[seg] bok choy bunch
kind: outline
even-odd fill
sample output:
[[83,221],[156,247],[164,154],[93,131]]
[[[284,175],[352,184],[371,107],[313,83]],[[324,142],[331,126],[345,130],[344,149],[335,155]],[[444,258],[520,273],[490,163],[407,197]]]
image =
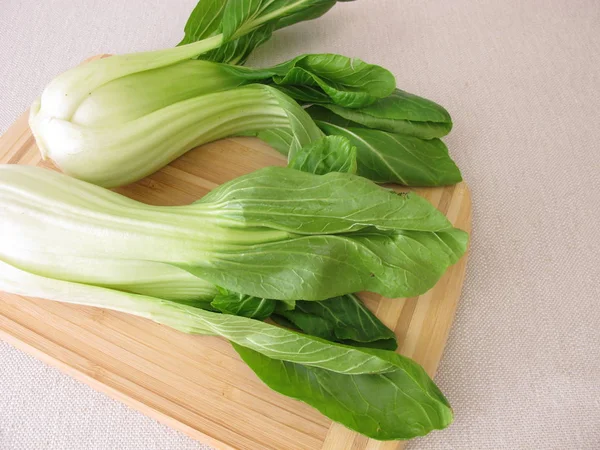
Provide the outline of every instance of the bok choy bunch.
[[[252,135],[263,139],[291,160],[299,149],[320,139],[324,134],[345,137],[357,147],[358,174],[378,182],[393,182],[409,185],[444,185],[461,181],[461,175],[440,138],[448,132],[452,124],[448,114],[442,107],[425,99],[397,90],[393,76],[383,68],[339,55],[304,55],[268,69],[254,69],[193,59],[176,60],[171,57],[163,67],[151,68],[164,52],[179,52],[183,46],[172,50],[134,55],[115,56],[95,61],[73,69],[56,78],[33,105],[30,114],[30,125],[43,156],[52,159],[66,174],[106,187],[128,184],[152,173],[192,148],[204,143],[234,135]],[[97,73],[114,74],[114,78],[91,82]],[[313,105],[305,111],[296,101]]]
[[[388,70],[337,54],[303,55],[269,68],[250,68],[239,65],[277,29],[321,16],[338,2],[334,0],[200,0],[186,25],[184,40],[174,49],[108,57],[67,71],[51,82],[31,108],[30,125],[43,156],[52,159],[67,175],[27,166],[0,166],[0,291],[128,312],[188,333],[219,336],[229,340],[247,365],[273,390],[305,402],[349,428],[376,439],[407,439],[446,427],[452,420],[452,410],[441,392],[418,364],[390,351],[397,348],[396,336],[352,292],[371,291],[389,297],[413,297],[428,291],[465,252],[469,238],[424,199],[413,193],[398,194],[375,185],[374,181],[434,186],[459,182],[461,175],[440,138],[452,129],[451,117],[442,106],[397,89],[394,77]],[[268,167],[222,185],[194,203],[183,206],[150,206],[101,188],[131,183],[157,170],[192,148],[210,141],[236,135],[257,136],[288,157],[288,168]]]
[[[285,95],[269,87],[261,86],[233,89],[239,86],[267,78],[274,83],[293,84],[299,81],[320,84],[319,76],[306,69],[303,57],[266,71],[255,71],[191,59],[204,54],[215,57],[215,52],[222,52],[220,60],[243,61],[243,55],[270,37],[273,30],[322,15],[335,4],[336,0],[294,0],[222,1],[202,0],[192,15],[197,18],[210,18],[210,23],[194,27],[194,35],[187,44],[172,49],[111,57],[84,65],[66,72],[51,82],[31,108],[30,125],[43,156],[50,158],[68,174],[107,187],[133,182],[155,171],[186,151],[202,143],[232,135],[269,128],[290,129],[299,148],[323,135],[305,112]],[[370,83],[365,92],[348,94],[353,98],[358,97],[358,107],[388,94],[394,87],[394,77],[382,68],[365,67],[353,75],[346,71],[340,75],[355,81],[372,69],[383,75],[383,82]],[[333,86],[326,86],[325,92],[344,90],[343,81]]]
[[128,313],[155,321],[187,333],[220,336],[230,341],[242,358],[264,383],[277,392],[301,400],[314,407],[333,420],[367,436],[381,440],[409,439],[449,425],[453,419],[452,409],[444,396],[422,368],[413,361],[390,351],[354,347],[338,344],[244,317],[216,313],[158,298],[124,292],[103,287],[54,279],[21,269],[0,259],[0,290],[17,294],[76,304],[100,307]]
[[[312,0],[227,1],[201,0],[188,21],[183,45],[172,49],[108,57],[67,71],[51,82],[31,107],[30,126],[44,158],[50,158],[67,174],[108,188],[136,181],[152,173],[192,148],[207,142],[234,135],[258,136],[292,159],[298,149],[316,141],[325,134],[347,137],[358,150],[358,174],[379,182],[394,182],[409,185],[433,186],[456,183],[462,176],[439,138],[449,132],[452,125],[449,114],[440,106],[418,96],[397,95],[395,77],[385,69],[359,60],[331,54],[303,55],[270,68],[256,69],[227,64],[243,62],[252,50],[270,36],[273,30],[324,14],[336,1]],[[318,105],[309,109],[312,119],[296,102],[305,106]],[[370,129],[357,131],[356,126]]]
[[310,174],[289,168],[268,167],[225,183],[192,205],[163,207],[145,205],[99,187],[50,171],[33,167],[8,165],[0,167],[0,259],[30,272],[62,280],[100,285],[142,294],[163,295],[171,289],[170,299],[181,294],[188,300],[205,300],[213,294],[212,285],[260,298],[315,301],[359,291],[370,291],[394,298],[420,295],[430,289],[450,266],[466,251],[467,234],[453,227],[445,217],[427,201],[414,194],[396,194],[351,173]]
[[[304,401],[332,419],[367,436],[380,440],[407,439],[449,426],[454,416],[446,399],[420,365],[387,349],[396,349],[395,336],[348,291],[371,290],[389,296],[413,296],[425,291],[466,251],[467,234],[451,226],[445,217],[426,201],[414,194],[396,194],[354,174],[341,172],[318,175],[289,168],[266,168],[226,183],[191,205],[170,207],[148,206],[94,185],[49,170],[28,166],[0,165],[0,291],[115,310],[141,316],[188,333],[220,336],[230,341],[238,353],[263,382],[277,392]],[[353,171],[355,150],[344,137],[328,137],[299,152],[291,165],[319,174],[333,169]],[[255,320],[269,317],[291,330]]]
[[[30,125],[43,156],[51,159],[67,174],[106,187],[128,184],[154,172],[190,149],[204,143],[234,135],[255,133],[264,130],[280,130],[290,136],[285,151],[291,155],[300,148],[321,138],[323,134],[310,117],[295,101],[279,89],[296,83],[315,84],[325,97],[347,106],[363,106],[387,95],[396,87],[393,76],[384,69],[337,55],[305,55],[269,69],[253,69],[191,59],[184,46],[168,50],[134,55],[113,56],[77,67],[61,75],[51,82],[31,108]],[[361,89],[354,89],[355,83],[361,83]]]

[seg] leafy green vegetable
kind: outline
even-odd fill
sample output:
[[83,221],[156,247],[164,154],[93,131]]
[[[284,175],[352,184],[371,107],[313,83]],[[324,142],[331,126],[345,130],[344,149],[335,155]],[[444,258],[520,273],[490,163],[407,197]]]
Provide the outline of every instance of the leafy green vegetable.
[[128,293],[100,287],[47,278],[17,268],[0,260],[0,289],[11,293],[70,303],[107,308],[147,318],[187,333],[214,335],[230,340],[245,361],[267,385],[277,391],[310,404],[335,421],[375,439],[406,439],[446,427],[452,420],[452,411],[446,399],[421,367],[409,359],[388,351],[355,348],[329,342],[243,317],[215,313],[157,298]]
[[212,307],[225,314],[229,314],[262,320],[268,318],[275,310],[277,301],[268,299],[259,298],[247,295],[230,292],[224,289],[222,289],[215,297],[211,304]]
[[389,329],[374,315],[369,311],[355,295],[350,294],[318,302],[297,301],[294,310],[281,311],[277,314],[282,316],[295,327],[308,334],[332,341],[358,346],[366,344],[374,347],[392,350],[397,349],[396,337],[393,332]]
[[[69,119],[71,123],[81,126],[97,127],[120,126],[136,120],[174,104],[206,95],[230,90],[247,84],[252,80],[246,80],[227,66],[206,61],[183,60],[172,64],[115,78],[92,90],[74,107],[73,114]],[[110,71],[114,69],[112,56],[89,64],[95,64],[97,70]],[[71,86],[66,85],[57,89],[65,94],[70,94]],[[87,67],[87,64],[71,70],[76,71]],[[45,92],[53,89],[54,80]],[[56,78],[58,80],[70,71]],[[241,107],[245,106],[242,100]]]
[[305,146],[296,151],[294,155],[290,155],[290,160],[288,167],[305,172],[323,175],[332,172],[337,172],[356,173],[357,166],[356,157],[356,148],[352,145],[348,139],[340,136],[328,136]]
[[263,81],[270,80],[289,96],[302,102],[319,103],[332,103],[349,108],[358,108],[372,104],[377,100],[389,96],[394,90],[396,83],[394,76],[387,70],[379,66],[368,64],[357,58],[352,59],[341,55],[331,54],[310,54],[301,56],[268,69],[252,69],[240,66],[231,66],[230,70],[236,73],[241,77],[251,78],[255,81]]
[[219,0],[199,0],[189,17],[184,29],[185,35],[183,39],[178,45],[180,46],[203,40],[219,34],[224,9],[227,1]]
[[[119,60],[119,55],[90,63],[99,71],[116,72],[117,76],[90,90],[85,97],[76,102],[71,99],[63,99],[62,103],[72,103],[73,110],[70,121],[79,125],[96,126],[116,125],[143,117],[148,114],[179,102],[204,95],[228,90],[252,83],[263,83],[300,89],[306,87],[315,91],[314,96],[323,101],[346,105],[371,99],[370,102],[388,95],[396,85],[393,76],[386,69],[340,55],[327,54],[303,55],[271,68],[257,69],[186,59],[175,61],[169,60],[169,64],[120,76],[120,70],[129,62]],[[49,85],[44,95],[54,90],[70,94],[75,80],[61,84],[61,79],[81,72],[82,76],[88,75],[87,64],[73,69],[60,76]],[[151,63],[155,54],[147,53],[147,64]],[[356,76],[352,76],[352,67],[360,68]],[[145,54],[136,54],[138,60]],[[303,94],[299,91],[300,100]]]
[[[348,173],[310,174],[287,168],[273,167],[262,169],[222,185],[192,205],[173,207],[159,207],[142,204],[96,186],[50,171],[33,167],[8,165],[0,168],[0,258],[25,270],[71,281],[71,271],[78,273],[76,281],[85,282],[87,273],[73,268],[82,258],[96,259],[93,281],[102,276],[109,280],[115,270],[103,261],[121,260],[154,262],[157,273],[163,264],[183,269],[214,285],[256,297],[281,300],[322,300],[351,292],[372,291],[392,298],[419,295],[432,287],[451,264],[455,263],[466,250],[467,234],[452,227],[448,220],[428,202],[415,194],[400,195],[384,189],[365,179]],[[42,261],[48,253],[53,255],[54,265]]]
[[248,132],[240,133],[239,136],[255,137],[263,141],[272,147],[277,151],[288,158],[288,164],[289,162],[289,149],[293,139],[293,134],[288,130],[281,128],[270,128],[272,129],[267,129],[256,132]]
[[[43,156],[51,159],[67,174],[108,188],[133,182],[157,170],[195,146],[231,135],[256,135],[293,159],[297,150],[322,138],[323,133],[305,112],[291,99],[322,105],[320,109],[310,108],[312,114],[319,111],[328,133],[347,137],[358,150],[358,173],[378,181],[392,181],[415,185],[438,185],[456,182],[461,176],[440,141],[428,143],[395,135],[353,130],[357,126],[427,138],[445,135],[453,126],[448,114],[440,105],[395,89],[394,75],[381,67],[334,54],[304,55],[270,68],[255,69],[190,59],[213,51],[209,59],[224,61],[239,59],[271,34],[272,29],[321,15],[336,3],[332,0],[249,0],[227,1],[201,0],[186,26],[186,45],[171,49],[105,58],[67,71],[51,82],[31,108],[30,125]],[[245,86],[252,83],[262,83],[270,86]],[[343,126],[332,132],[332,126]]]
[[190,16],[185,26],[185,35],[179,46],[217,37],[221,38],[221,43],[210,51],[202,53],[197,56],[203,59],[234,64],[243,64],[253,50],[271,37],[273,31],[302,21],[314,19],[324,14],[335,5],[336,0],[200,0]]
[[[453,421],[453,413],[446,399],[420,366],[410,360],[392,352],[379,350],[375,355],[391,363],[395,368],[389,371],[375,374],[348,375],[342,373],[269,357],[262,353],[234,343],[233,346],[250,368],[272,389],[282,394],[302,401],[314,407],[333,420],[340,423],[353,430],[372,438],[380,440],[402,440],[424,435],[435,429],[443,429]],[[363,351],[376,352],[370,348]]]
[[200,211],[208,209],[231,220],[242,221],[247,226],[262,226],[303,235],[313,235],[362,232],[356,236],[366,236],[368,232],[387,231],[418,231],[433,232],[454,230],[445,216],[424,199],[413,193],[398,194],[390,190],[381,188],[369,180],[346,173],[331,173],[319,176],[281,167],[267,167],[235,179],[218,187],[190,206]]
[[339,122],[335,123],[344,127],[364,127],[413,136],[424,139],[429,139],[442,137],[449,133],[452,128],[452,120],[447,111],[441,106],[427,99],[397,89],[390,96],[383,98],[368,106],[357,109],[352,109],[337,105],[323,104],[322,106],[328,109],[338,116],[347,120],[345,124]]
[[[409,186],[437,186],[454,184],[463,180],[460,171],[449,155],[448,150],[444,143],[438,139],[425,140],[412,136],[372,129],[348,126],[346,121],[325,108],[317,107],[312,107],[307,110],[324,133],[331,137],[336,136],[347,138],[351,144],[357,148],[358,174],[374,181],[382,183],[391,182]],[[263,140],[268,141],[273,133],[264,132]],[[271,145],[282,145],[277,142],[271,142]]]
[[[21,246],[16,241],[13,245],[4,245],[0,252],[0,257],[19,267],[34,268],[36,273],[40,275],[68,279],[75,282],[87,283],[128,292],[159,297],[204,308],[208,306],[218,292],[214,284],[199,278],[184,270],[172,265],[154,261],[123,259],[106,257],[102,259],[96,255],[87,256],[63,255],[41,245],[36,248],[34,255],[29,254],[28,246]],[[3,244],[10,239],[10,233],[15,232],[8,216],[0,218],[0,240]],[[4,200],[0,200],[0,210],[4,213],[7,207]],[[47,225],[40,223],[40,227],[47,229]],[[34,264],[30,263],[32,258],[36,259]]]
[[[395,83],[392,75],[385,69],[338,55],[304,55],[269,69],[252,69],[190,59],[190,54],[179,47],[171,50],[109,57],[67,71],[51,82],[31,108],[30,125],[43,156],[52,159],[66,174],[106,187],[116,186],[133,182],[157,170],[192,148],[204,143],[234,135],[259,133],[266,130],[271,134],[285,135],[286,153],[291,153],[321,138],[323,134],[305,111],[281,89],[303,99],[307,92],[323,101],[332,101],[344,105],[361,105],[386,95],[393,90]],[[265,85],[247,85],[253,83],[272,84],[280,89]]]
[[[44,158],[50,158],[67,174],[108,187],[133,182],[153,172],[195,146],[224,137],[264,129],[290,128],[300,147],[322,137],[322,133],[296,103],[280,92],[264,87],[235,88],[250,81],[231,74],[221,66],[191,59],[216,50],[221,53],[211,59],[241,62],[251,50],[270,36],[272,30],[321,15],[335,4],[335,0],[241,0],[221,2],[201,0],[186,26],[186,44],[172,49],[124,55],[117,55],[92,62],[67,71],[52,81],[31,107],[30,126]],[[287,66],[290,72],[289,77],[283,72],[287,69],[277,66],[274,73],[281,83],[306,81],[328,91],[328,95],[340,96],[339,87],[310,72],[311,63],[328,76],[334,76],[330,69],[335,58],[329,57],[319,60],[310,56],[301,58]],[[305,142],[297,137],[290,122],[300,125],[309,140]],[[380,90],[377,84],[367,84],[367,91]],[[356,83],[351,74],[345,73],[341,77]],[[349,97],[358,98],[365,96],[352,91]],[[374,69],[377,74],[384,73],[383,69]],[[369,70],[367,65],[361,65],[362,70]]]

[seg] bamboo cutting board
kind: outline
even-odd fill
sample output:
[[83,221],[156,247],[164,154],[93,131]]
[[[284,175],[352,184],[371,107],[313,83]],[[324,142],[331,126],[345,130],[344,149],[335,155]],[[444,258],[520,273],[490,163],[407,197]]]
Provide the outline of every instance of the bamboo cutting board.
[[[191,336],[143,319],[101,309],[70,305],[0,293],[0,338],[136,409],[201,441],[222,449],[325,449],[390,450],[403,448],[403,442],[382,442],[370,440],[334,423],[309,406],[278,394],[267,388],[241,360],[226,341],[215,337]],[[221,183],[268,165],[286,165],[283,157],[260,141],[248,138],[235,138],[212,143],[193,150],[152,176],[117,191],[137,200],[156,205],[180,205],[194,201]],[[417,298],[388,299],[372,294],[361,295],[367,305],[399,338],[399,352],[416,360],[433,376],[439,363],[453,320],[464,278],[467,256],[451,268],[433,289]],[[24,114],[0,139],[0,163],[36,165],[54,169],[50,162],[42,162]],[[461,183],[453,187],[416,189],[444,213],[456,227],[470,232],[471,202],[467,185]]]

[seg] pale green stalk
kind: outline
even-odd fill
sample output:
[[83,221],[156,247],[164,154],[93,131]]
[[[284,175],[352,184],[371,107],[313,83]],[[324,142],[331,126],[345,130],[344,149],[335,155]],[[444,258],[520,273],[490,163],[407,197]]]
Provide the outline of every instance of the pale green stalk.
[[[173,264],[207,264],[212,251],[226,251],[270,239],[277,241],[290,235],[286,232],[241,230],[227,226],[229,220],[216,217],[210,205],[195,205],[191,207],[158,207],[145,205],[114,193],[50,171],[32,171],[27,166],[6,166],[0,172],[0,259],[19,268],[44,276],[107,287],[184,302],[211,301],[217,292],[214,285]],[[40,174],[44,175],[44,190],[39,190]]]
[[[291,234],[284,231],[249,227],[232,220],[214,210],[213,205],[201,203],[178,207],[150,206],[109,191],[51,171],[35,171],[23,166],[4,166],[0,172],[0,255],[6,258],[21,257],[28,264],[23,269],[42,274],[40,267],[60,267],[62,257],[71,267],[70,257],[151,261],[158,261],[168,264],[209,265],[214,253],[239,250],[256,243],[277,242],[287,239]],[[48,266],[44,261],[48,253],[53,253],[57,266]],[[40,178],[43,174],[43,189],[40,189]],[[32,240],[30,236],[40,236],[40,240]],[[46,232],[47,238],[41,238]]]
[[239,76],[222,65],[200,60],[184,60],[171,65],[143,71],[114,79],[93,90],[83,99],[70,119],[72,123],[83,126],[99,126],[120,125],[181,101],[207,94],[233,89],[247,83]]
[[46,114],[59,119],[70,120],[83,100],[95,89],[112,80],[136,73],[170,65],[193,57],[219,47],[223,42],[223,36],[220,34],[200,41],[174,48],[153,51],[111,56],[82,65],[65,72],[57,77],[47,86],[42,95],[40,101],[44,108]]
[[[158,298],[128,293],[100,287],[47,278],[24,271],[4,262],[0,261],[0,291],[74,304],[104,308],[143,317],[187,333],[196,334],[221,336],[237,344],[257,351],[273,359],[295,362],[347,374],[383,373],[394,370],[394,366],[388,362],[357,349],[321,340],[248,318],[211,312]],[[342,369],[337,359],[327,355],[333,349],[342,349],[345,363]]]
[[154,172],[196,146],[232,135],[252,130],[290,128],[290,118],[300,117],[308,123],[307,141],[322,137],[321,132],[301,108],[275,89],[264,85],[252,85],[237,89],[190,98],[170,105],[140,117],[123,123],[104,126],[86,126],[48,115],[42,103],[36,102],[31,109],[30,124],[43,155],[50,158],[67,174],[106,187],[118,186],[138,180]]

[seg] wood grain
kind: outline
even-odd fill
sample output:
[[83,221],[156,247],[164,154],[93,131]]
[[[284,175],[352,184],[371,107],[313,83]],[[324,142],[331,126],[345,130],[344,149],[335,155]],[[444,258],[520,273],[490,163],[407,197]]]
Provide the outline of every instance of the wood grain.
[[[380,442],[368,439],[332,422],[307,405],[280,395],[267,388],[240,359],[226,341],[212,337],[190,336],[140,318],[100,309],[64,304],[0,293],[0,338],[120,401],[197,439],[222,449],[325,449],[390,450],[403,448],[403,442]],[[219,184],[267,165],[284,165],[285,161],[279,154],[260,141],[248,138],[235,138],[208,144],[191,151],[157,173],[135,184],[117,189],[120,193],[149,204],[176,205],[192,202]],[[430,375],[435,375],[452,324],[464,279],[466,256],[452,267],[433,289],[418,298],[389,299],[370,293],[361,294],[365,303],[399,337],[399,352],[421,363]],[[50,162],[42,161],[28,126],[26,113],[0,139],[0,163],[36,165],[54,169]],[[416,189],[450,218],[455,226],[470,232],[471,202],[467,186],[462,182],[454,187]]]

